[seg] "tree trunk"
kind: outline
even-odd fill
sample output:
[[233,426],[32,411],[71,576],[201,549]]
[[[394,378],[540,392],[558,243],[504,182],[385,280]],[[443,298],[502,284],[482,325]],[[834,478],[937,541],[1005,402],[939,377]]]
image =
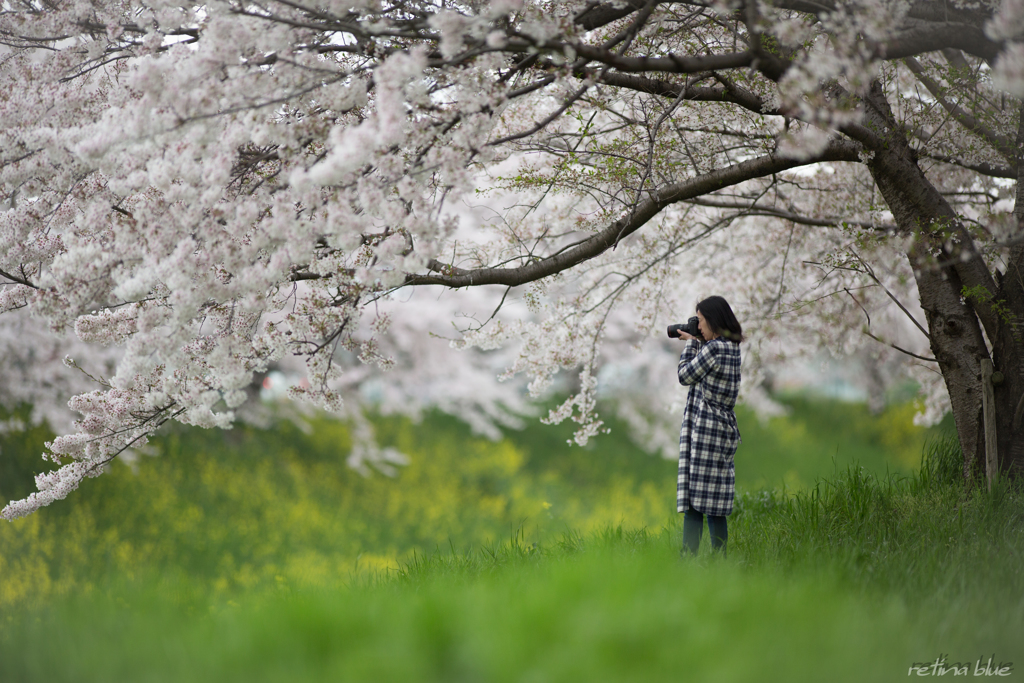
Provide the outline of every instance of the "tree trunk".
[[[874,179],[901,231],[916,238],[906,252],[913,268],[929,332],[931,349],[947,388],[964,458],[965,478],[984,470],[985,440],[982,415],[981,359],[991,358],[997,372],[994,383],[999,471],[1014,477],[1024,473],[1024,401],[1024,354],[1019,323],[1024,320],[1024,247],[1014,247],[1010,252],[1007,275],[993,276],[960,219],[922,171],[902,129],[895,120],[880,87],[875,87],[866,99],[868,118],[876,131],[886,131],[884,148],[877,151],[868,165]],[[1024,201],[1017,204],[1024,212]]]
[[[1018,244],[1010,248],[1006,272],[999,278],[999,287],[995,299],[1004,301],[1008,312],[1005,323],[1006,333],[997,339],[993,349],[993,359],[996,370],[1002,372],[1004,383],[995,385],[995,402],[1001,408],[997,416],[997,428],[1000,458],[999,469],[1012,477],[1024,476],[1024,323],[1024,245]],[[1018,130],[1015,143],[1017,178],[1014,216],[1018,226],[1024,226],[1024,146],[1024,101],[1019,110]]]

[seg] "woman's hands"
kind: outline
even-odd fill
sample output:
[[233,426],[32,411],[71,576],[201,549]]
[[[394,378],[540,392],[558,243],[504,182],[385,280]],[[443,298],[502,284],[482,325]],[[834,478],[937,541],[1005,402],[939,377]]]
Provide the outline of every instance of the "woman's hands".
[[677,334],[678,338],[688,341],[691,340],[695,340],[699,341],[698,338],[682,330],[677,330]]

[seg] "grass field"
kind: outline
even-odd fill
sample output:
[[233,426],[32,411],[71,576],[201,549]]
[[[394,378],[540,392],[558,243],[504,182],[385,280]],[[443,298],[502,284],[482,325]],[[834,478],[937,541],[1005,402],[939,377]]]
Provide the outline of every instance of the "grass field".
[[[473,439],[458,422],[437,416],[422,424],[382,423],[381,431],[413,459],[395,478],[359,476],[342,468],[345,431],[335,424],[303,432],[177,432],[160,441],[161,457],[110,472],[60,507],[0,529],[0,681],[663,681],[896,681],[924,670],[957,678],[1006,665],[999,680],[1019,680],[1024,655],[1024,492],[1003,482],[992,493],[956,480],[956,441],[910,428],[896,417],[871,418],[854,406],[807,401],[781,423],[744,428],[744,448],[767,461],[764,481],[799,482],[790,489],[747,485],[730,519],[729,555],[680,559],[678,518],[671,512],[674,464],[636,451],[623,440],[604,440],[593,448],[556,451],[557,431],[521,431],[498,443]],[[14,439],[3,442],[10,488],[24,472]],[[924,466],[909,467],[900,451],[912,438],[928,444]],[[877,449],[872,467],[843,463],[846,449]],[[840,449],[816,455],[792,445],[829,448],[836,437]]]

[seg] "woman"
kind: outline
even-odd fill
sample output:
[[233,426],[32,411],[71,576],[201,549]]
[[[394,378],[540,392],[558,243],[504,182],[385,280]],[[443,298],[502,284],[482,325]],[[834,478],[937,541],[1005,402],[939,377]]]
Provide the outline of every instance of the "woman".
[[727,516],[732,512],[735,489],[734,457],[740,438],[734,410],[740,384],[740,343],[743,339],[741,327],[728,303],[721,296],[711,296],[698,303],[696,309],[703,341],[680,330],[677,336],[688,341],[678,363],[678,377],[681,384],[690,385],[680,433],[680,452],[677,491],[677,511],[685,514],[683,529],[683,552],[697,553],[703,528],[703,516],[707,515],[713,549],[725,551],[727,536]]

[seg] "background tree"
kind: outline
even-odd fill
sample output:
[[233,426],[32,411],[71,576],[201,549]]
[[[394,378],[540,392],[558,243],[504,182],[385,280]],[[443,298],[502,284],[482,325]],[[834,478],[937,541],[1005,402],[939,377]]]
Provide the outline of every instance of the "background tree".
[[[833,2],[374,2],[218,1],[184,7],[172,2],[105,1],[87,4],[11,0],[0,11],[0,278],[0,311],[43,319],[55,335],[71,329],[82,343],[116,348],[116,368],[85,368],[103,387],[72,397],[78,431],[53,441],[50,456],[61,467],[37,479],[40,491],[2,511],[10,519],[62,498],[124,449],[137,446],[165,421],[229,427],[254,375],[289,357],[303,359],[307,381],[291,393],[339,413],[350,359],[386,368],[405,355],[410,373],[437,357],[412,355],[419,338],[387,333],[393,319],[438,311],[409,290],[498,288],[494,314],[469,305],[453,343],[482,350],[516,347],[505,375],[525,375],[535,396],[564,368],[580,369],[575,393],[546,419],[577,419],[579,443],[600,431],[593,404],[601,360],[687,312],[696,293],[722,293],[737,303],[751,330],[747,376],[753,378],[765,361],[813,344],[847,352],[867,340],[880,355],[904,354],[928,393],[931,416],[950,405],[969,469],[982,454],[979,362],[990,356],[1004,379],[996,388],[1000,469],[1014,474],[1022,465],[1024,283],[1017,197],[1022,128],[1024,3]],[[485,418],[510,394],[487,392],[449,405],[454,412],[476,404]],[[640,403],[665,391],[646,389]]]

